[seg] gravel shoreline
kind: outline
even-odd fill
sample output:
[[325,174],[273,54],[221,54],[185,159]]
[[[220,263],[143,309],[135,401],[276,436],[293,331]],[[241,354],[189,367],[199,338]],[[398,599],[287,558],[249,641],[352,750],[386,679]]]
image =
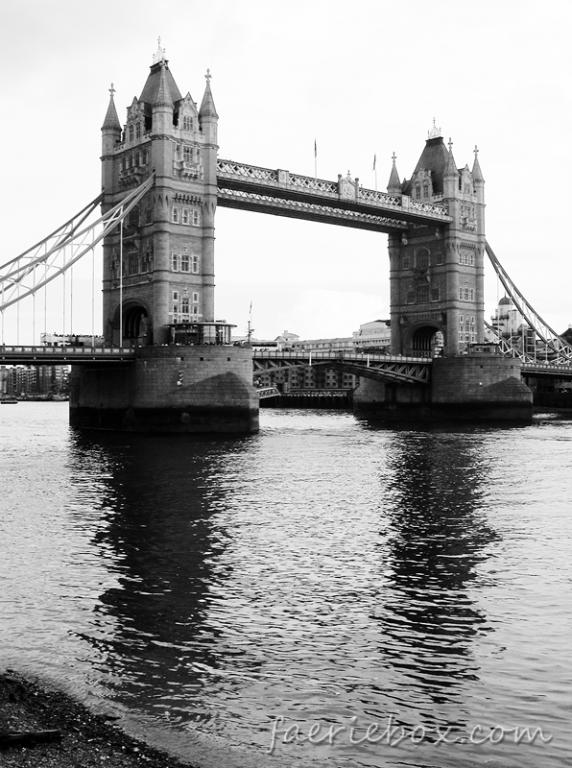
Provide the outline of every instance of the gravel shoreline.
[[[109,768],[188,768],[189,765],[126,735],[114,723],[113,718],[93,713],[80,703],[64,693],[49,689],[38,682],[30,680],[12,671],[0,675],[0,765],[4,768],[92,768],[104,766]],[[7,745],[7,735],[17,733],[26,734],[58,730],[61,735],[57,741],[41,742],[29,746]]]

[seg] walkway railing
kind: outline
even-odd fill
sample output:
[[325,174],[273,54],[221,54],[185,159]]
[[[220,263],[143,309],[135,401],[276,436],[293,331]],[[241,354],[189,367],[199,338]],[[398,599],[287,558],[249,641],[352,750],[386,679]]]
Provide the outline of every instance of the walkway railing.
[[279,196],[280,192],[299,196],[303,194],[306,201],[312,197],[347,203],[357,203],[373,212],[392,212],[393,217],[400,212],[409,218],[417,216],[445,223],[452,221],[446,208],[442,203],[425,203],[417,202],[404,195],[393,195],[383,192],[362,187],[357,178],[339,176],[337,181],[329,180],[292,173],[286,170],[265,168],[220,158],[217,162],[217,178],[223,200],[228,188],[236,190],[271,193]]
[[372,353],[336,351],[282,350],[264,349],[266,350],[254,350],[254,357],[262,359],[296,359],[312,361],[312,360],[323,361],[347,361],[358,362],[367,366],[370,363],[378,362],[385,363],[409,363],[431,365],[431,358],[427,356],[420,357],[378,354]]
[[40,346],[14,346],[0,345],[0,362],[7,364],[16,364],[33,365],[48,364],[65,365],[77,363],[98,361],[103,362],[119,362],[134,359],[135,355],[135,349],[124,347],[107,347],[75,346],[58,347]]

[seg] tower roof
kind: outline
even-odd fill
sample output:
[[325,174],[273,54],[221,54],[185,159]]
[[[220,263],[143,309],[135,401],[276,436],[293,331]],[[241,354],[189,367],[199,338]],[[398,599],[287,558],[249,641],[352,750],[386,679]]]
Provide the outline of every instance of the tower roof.
[[389,180],[387,187],[387,191],[390,193],[401,193],[401,184],[397,170],[396,165],[396,156],[393,152],[392,159],[392,167]]
[[[446,148],[441,135],[432,137],[433,130],[426,141],[425,146],[412,175],[412,179],[420,170],[427,170],[431,171],[431,177],[434,194],[442,194],[443,190],[443,179],[449,156],[449,153]],[[411,181],[409,181],[404,193],[409,194],[411,185]]]
[[162,59],[151,65],[148,77],[139,99],[147,104],[154,105],[161,103],[173,104],[182,98],[181,94],[173,77],[169,69],[167,60]]
[[213,117],[218,118],[210,86],[211,73],[208,68],[205,76],[206,80],[206,86],[199,112],[199,117]]
[[454,158],[452,150],[453,143],[451,139],[449,139],[449,149],[447,155],[447,161],[444,174],[445,176],[449,176],[458,177],[458,170]]
[[474,162],[472,170],[473,182],[483,182],[485,181],[482,173],[478,159],[478,153],[479,151],[476,145],[474,151],[475,157]]
[[109,90],[110,94],[110,98],[109,103],[103,124],[101,129],[116,129],[121,131],[121,127],[114,102],[114,95],[115,90],[112,82]]

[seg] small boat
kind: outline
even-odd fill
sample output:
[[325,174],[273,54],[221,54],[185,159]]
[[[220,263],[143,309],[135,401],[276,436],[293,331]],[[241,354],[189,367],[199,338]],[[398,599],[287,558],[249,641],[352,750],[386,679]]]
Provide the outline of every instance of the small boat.
[[11,398],[0,398],[0,404],[17,404],[18,402],[18,400]]

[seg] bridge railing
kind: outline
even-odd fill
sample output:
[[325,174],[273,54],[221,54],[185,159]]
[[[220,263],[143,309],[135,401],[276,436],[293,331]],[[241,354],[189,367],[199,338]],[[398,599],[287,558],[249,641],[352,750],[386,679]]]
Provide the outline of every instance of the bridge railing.
[[68,346],[59,347],[51,346],[0,345],[0,355],[14,355],[44,357],[91,357],[96,356],[100,357],[134,355],[134,350],[129,347]]
[[254,352],[254,357],[270,359],[278,358],[283,359],[333,360],[348,360],[357,361],[367,364],[367,362],[408,363],[420,363],[429,364],[432,358],[426,356],[422,357],[400,356],[396,356],[381,354],[357,352],[332,351],[286,350],[261,350]]
[[406,195],[394,195],[362,187],[357,179],[344,178],[340,175],[336,181],[292,173],[286,170],[265,168],[230,160],[220,159],[217,162],[217,174],[220,181],[229,180],[250,182],[254,185],[277,190],[281,189],[297,191],[301,190],[332,199],[354,201],[377,208],[380,207],[413,212],[449,220],[448,210],[441,202],[427,203],[416,202]]

